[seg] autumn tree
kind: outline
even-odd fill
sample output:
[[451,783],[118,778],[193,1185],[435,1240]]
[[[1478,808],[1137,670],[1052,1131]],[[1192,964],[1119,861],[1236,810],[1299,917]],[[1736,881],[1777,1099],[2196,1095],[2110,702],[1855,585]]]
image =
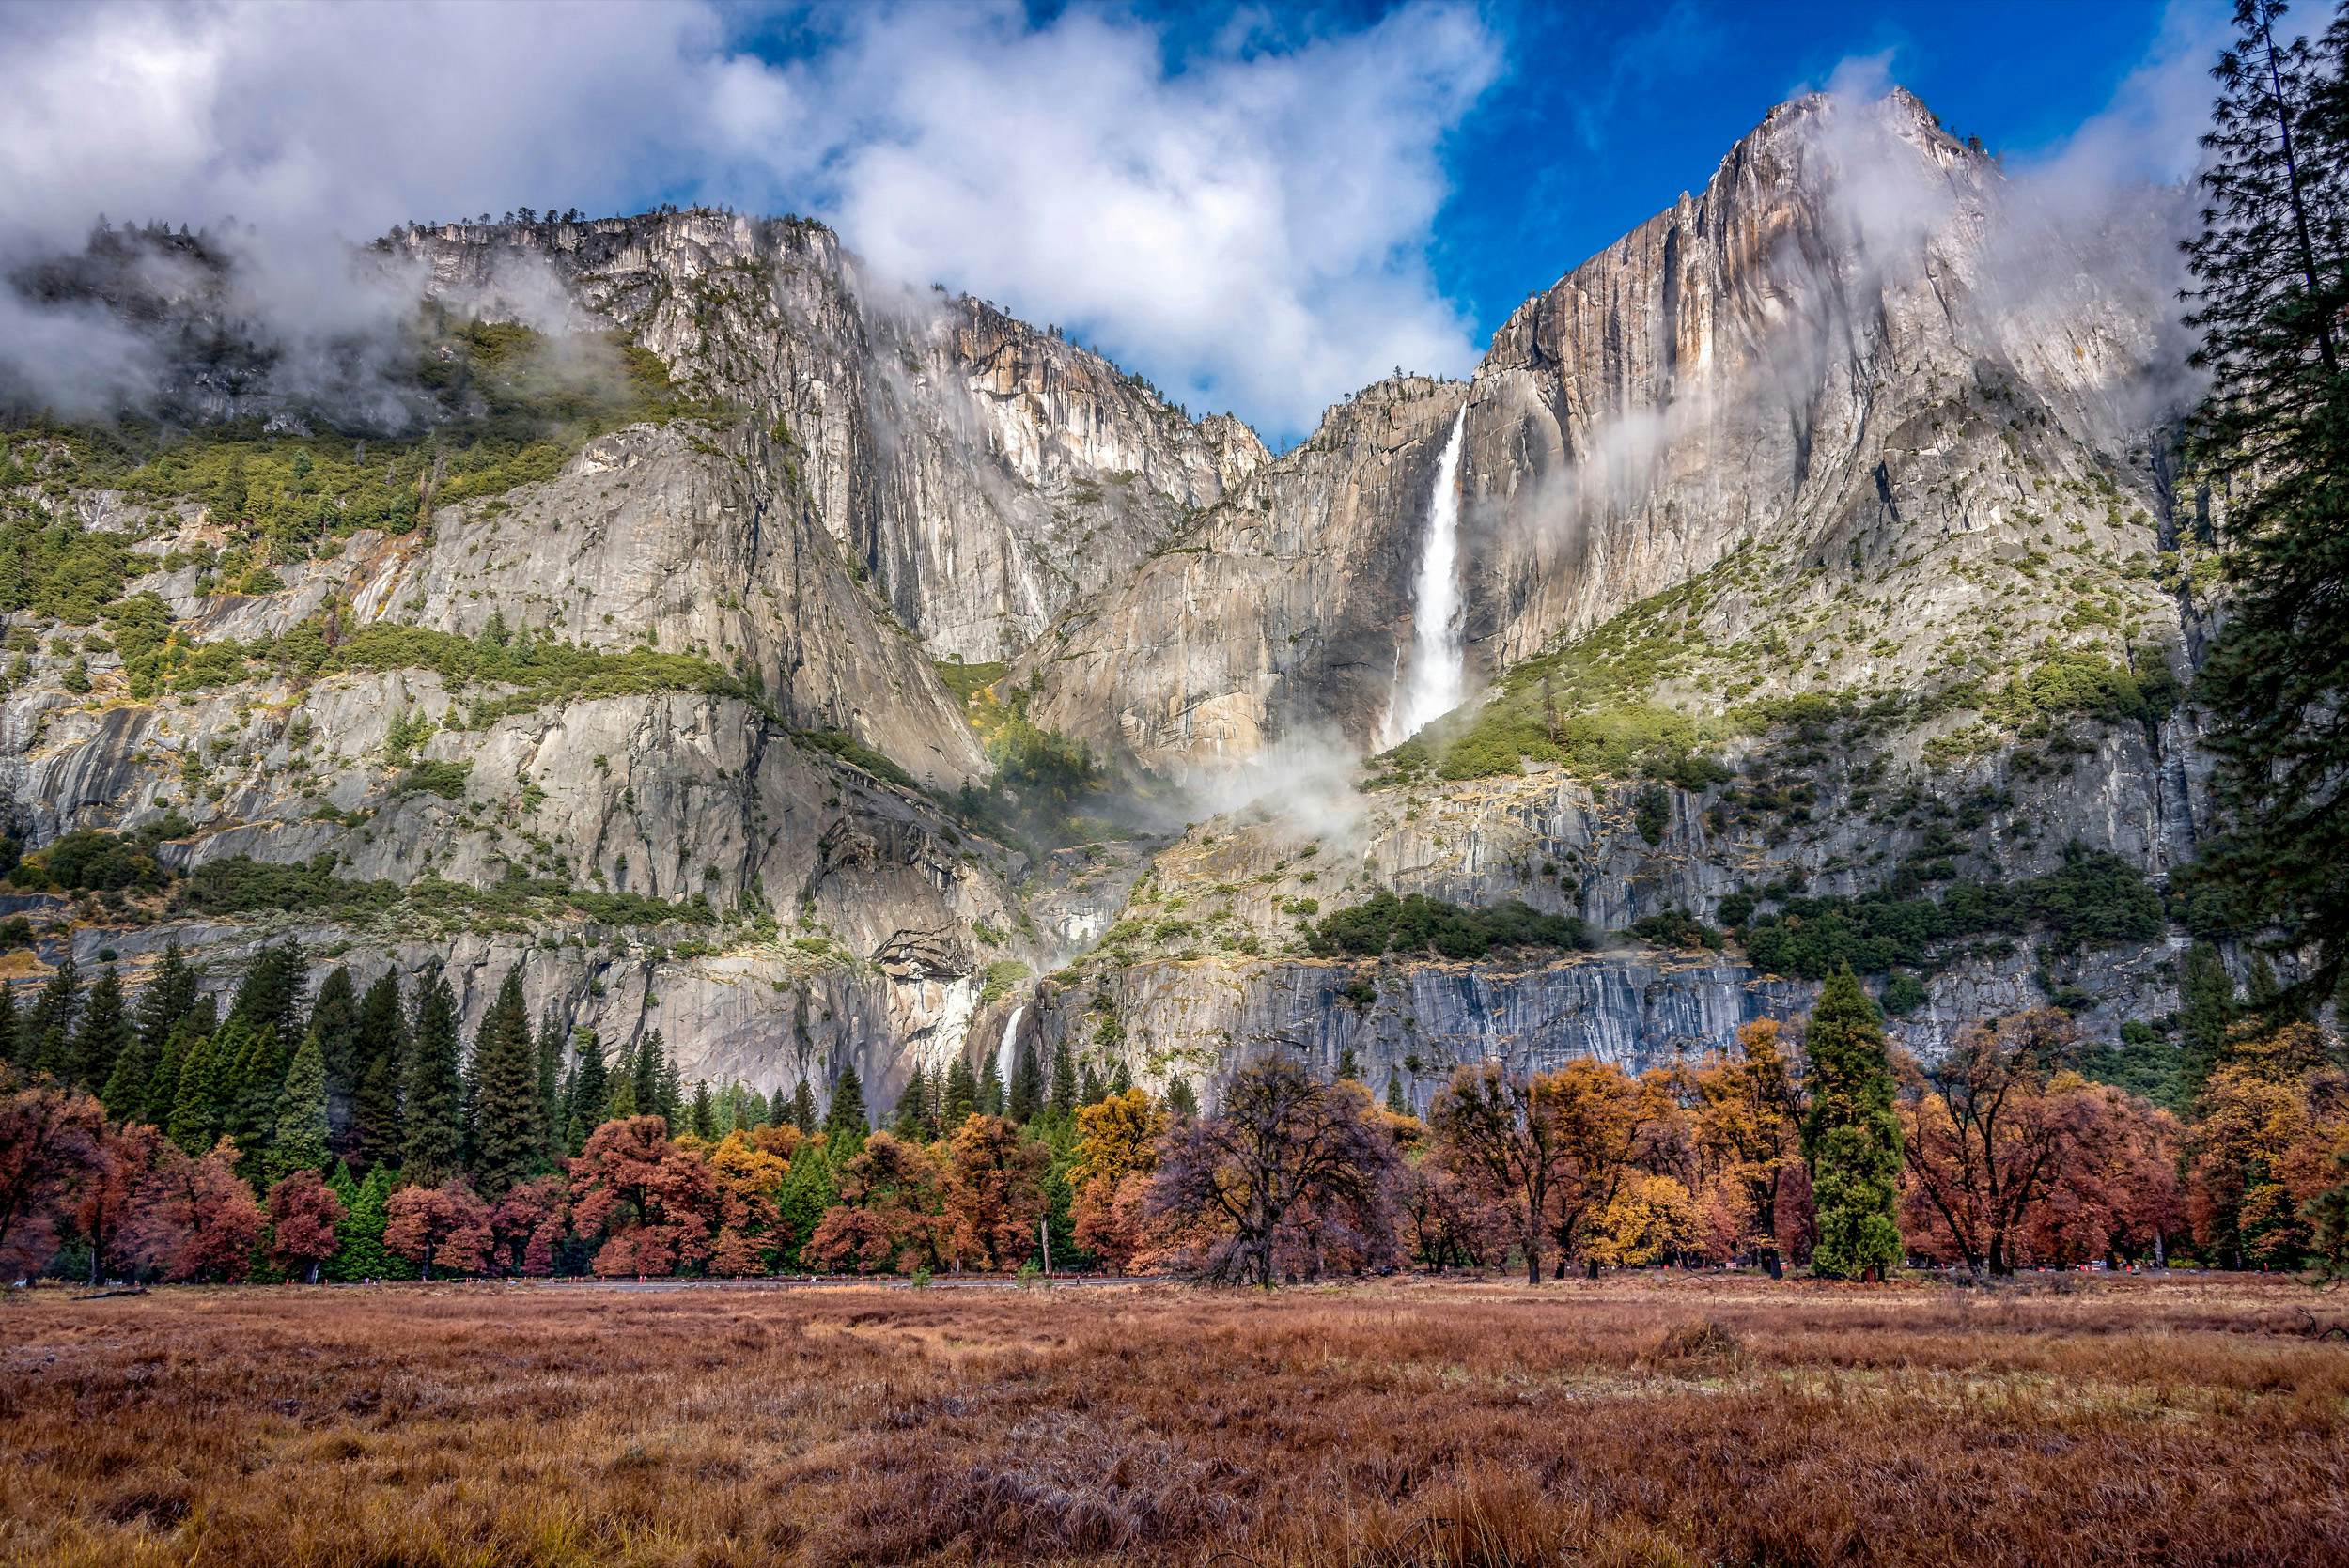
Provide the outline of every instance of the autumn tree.
[[871,1272],[934,1267],[945,1260],[947,1233],[943,1213],[943,1172],[937,1156],[921,1145],[902,1141],[886,1132],[876,1132],[838,1170],[838,1203],[826,1210],[802,1247],[802,1256],[828,1268]]
[[573,1228],[582,1240],[595,1247],[591,1266],[600,1277],[667,1276],[708,1260],[718,1204],[717,1188],[703,1159],[668,1139],[666,1120],[654,1114],[608,1122],[597,1129],[570,1168],[570,1194]]
[[452,1176],[438,1187],[406,1186],[392,1193],[387,1207],[383,1244],[390,1251],[417,1265],[422,1279],[430,1281],[435,1265],[455,1272],[478,1272],[486,1267],[492,1237],[488,1208],[461,1177]]
[[1530,1285],[1539,1283],[1550,1191],[1563,1159],[1557,1119],[1558,1096],[1536,1094],[1533,1079],[1508,1073],[1498,1062],[1461,1066],[1430,1106],[1429,1121],[1449,1162],[1481,1187],[1488,1198],[1512,1215]]
[[72,1222],[89,1250],[88,1282],[95,1288],[106,1277],[129,1274],[134,1263],[129,1243],[140,1191],[161,1154],[164,1140],[159,1128],[145,1124],[122,1123],[107,1128],[98,1148],[98,1159],[78,1185]]
[[190,1156],[174,1145],[163,1145],[152,1170],[134,1196],[125,1243],[132,1258],[159,1270],[166,1281],[233,1281],[244,1278],[264,1223],[263,1212],[251,1188],[236,1172],[241,1155],[233,1141],[224,1136],[206,1155]]
[[301,1167],[283,1176],[270,1190],[267,1202],[271,1259],[281,1270],[317,1284],[321,1265],[335,1252],[338,1245],[337,1228],[347,1213],[343,1203],[326,1185],[314,1167]]
[[1903,1254],[1897,1217],[1903,1158],[1900,1123],[1893,1108],[1894,1082],[1878,1013],[1847,967],[1826,981],[1805,1033],[1811,1105],[1803,1134],[1811,1169],[1819,1238],[1812,1253],[1813,1271],[1828,1277],[1880,1280],[1900,1265]]
[[105,1157],[105,1118],[102,1106],[87,1095],[45,1083],[8,1090],[0,1101],[0,1281],[14,1281],[36,1274],[50,1262],[85,1184],[103,1174]]
[[1036,1246],[1037,1225],[1047,1209],[1042,1182],[1050,1157],[1044,1145],[1023,1139],[1019,1129],[1005,1118],[972,1116],[957,1128],[947,1144],[943,1188],[946,1253],[955,1263],[985,1269],[1010,1269],[1029,1257]]
[[1636,1267],[1673,1259],[1692,1250],[1699,1237],[1697,1204],[1686,1185],[1672,1175],[1634,1170],[1626,1172],[1590,1223],[1585,1255],[1591,1261],[1610,1267]]
[[553,1273],[568,1219],[568,1180],[560,1174],[547,1174],[515,1184],[490,1207],[489,1221],[490,1235],[490,1266],[508,1276],[543,1277]]
[[1107,1263],[1113,1271],[1124,1272],[1143,1244],[1143,1201],[1157,1162],[1158,1146],[1167,1126],[1166,1112],[1140,1089],[1112,1094],[1079,1111],[1072,1181],[1072,1230],[1077,1243]]
[[718,1226],[709,1261],[712,1274],[740,1277],[768,1273],[785,1238],[779,1234],[782,1194],[799,1136],[795,1128],[730,1131],[710,1152],[708,1162],[716,1195]]
[[1704,1177],[1698,1197],[1700,1221],[1719,1257],[1752,1250],[1776,1278],[1784,1248],[1777,1221],[1790,1172],[1799,1170],[1801,1105],[1781,1025],[1764,1018],[1738,1027],[1734,1050],[1703,1061],[1690,1075],[1692,1135],[1704,1162]]
[[1234,1078],[1217,1114],[1180,1121],[1168,1132],[1150,1190],[1147,1212],[1196,1235],[1174,1258],[1177,1266],[1209,1281],[1273,1286],[1283,1273],[1314,1274],[1332,1249],[1370,1265],[1392,1261],[1396,1250],[1391,1187],[1398,1157],[1392,1139],[1373,1122],[1366,1091],[1352,1083],[1322,1084],[1290,1060],[1277,1057],[1244,1068]]
[[2197,1104],[2197,1118],[2188,1141],[2187,1204],[2195,1234],[2207,1255],[2232,1265],[2294,1266],[2311,1245],[2311,1233],[2303,1208],[2340,1179],[2332,1156],[2349,1145],[2349,1085],[2341,1070],[2326,1063],[2325,1041],[2313,1025],[2302,1022],[2237,1032]]
[[2014,1271],[2016,1246],[2038,1208],[2061,1183],[2102,1155],[2095,1142],[2105,1126],[2088,1085],[2072,1067],[2079,1053],[2078,1033],[2066,1015],[2045,1007],[1969,1028],[1932,1064],[1906,1063],[1898,1111],[1914,1217],[1945,1236],[1968,1269],[2000,1276]]
[[1546,1215],[1549,1238],[1558,1250],[1553,1273],[1562,1278],[1570,1262],[1579,1260],[1593,1275],[1609,1260],[1598,1228],[1627,1179],[1636,1173],[1633,1162],[1644,1132],[1660,1112],[1657,1093],[1611,1063],[1580,1057],[1534,1080],[1531,1090],[1538,1113],[1547,1121],[1556,1159],[1547,1193]]

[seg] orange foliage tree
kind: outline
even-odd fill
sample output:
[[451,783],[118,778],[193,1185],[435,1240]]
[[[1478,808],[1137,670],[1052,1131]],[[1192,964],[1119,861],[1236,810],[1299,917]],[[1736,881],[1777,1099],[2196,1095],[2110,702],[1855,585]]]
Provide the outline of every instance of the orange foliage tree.
[[1048,1208],[1042,1181],[1051,1155],[1043,1143],[1023,1139],[1019,1128],[1005,1118],[974,1113],[954,1131],[946,1144],[943,1195],[948,1253],[958,1266],[1008,1270],[1026,1261],[1037,1246],[1037,1225]]
[[802,1249],[802,1255],[827,1267],[863,1272],[901,1271],[936,1266],[944,1259],[947,1226],[943,1215],[943,1177],[939,1159],[926,1147],[881,1130],[871,1134],[861,1151],[840,1170],[839,1203],[827,1209]]
[[718,1226],[708,1264],[712,1273],[727,1277],[746,1277],[770,1272],[775,1251],[787,1238],[781,1234],[780,1194],[799,1136],[796,1128],[759,1129],[760,1133],[781,1131],[789,1137],[767,1140],[739,1130],[731,1132],[709,1152],[708,1161],[717,1198]]
[[1077,1110],[1076,1158],[1069,1174],[1073,1189],[1071,1211],[1074,1237],[1080,1246],[1102,1259],[1114,1273],[1128,1269],[1148,1240],[1143,1203],[1167,1122],[1166,1110],[1142,1090],[1131,1089]]

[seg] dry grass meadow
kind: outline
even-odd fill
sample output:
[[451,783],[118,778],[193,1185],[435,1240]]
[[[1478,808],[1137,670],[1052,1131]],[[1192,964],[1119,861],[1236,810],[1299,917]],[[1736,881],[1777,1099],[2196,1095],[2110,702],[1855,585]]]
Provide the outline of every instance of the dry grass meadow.
[[2282,1281],[2118,1280],[1997,1291],[1629,1278],[1541,1288],[1405,1282],[1253,1296],[1166,1287],[1032,1289],[625,1290],[491,1285],[188,1290],[84,1303],[46,1289],[0,1305],[0,1556],[42,1563],[406,1564],[1052,1562],[1753,1564],[2313,1563],[2349,1561],[2349,1343],[2320,1329],[2349,1319],[2349,1302]]

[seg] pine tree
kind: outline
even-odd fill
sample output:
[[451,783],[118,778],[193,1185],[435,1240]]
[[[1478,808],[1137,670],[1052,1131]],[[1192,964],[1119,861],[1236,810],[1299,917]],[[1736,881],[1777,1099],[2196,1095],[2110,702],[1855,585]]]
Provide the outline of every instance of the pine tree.
[[399,1163],[402,1174],[409,1182],[434,1187],[461,1171],[464,1144],[463,1085],[456,1000],[446,977],[436,975],[421,986],[412,1033],[402,1103],[404,1141]]
[[108,1083],[117,1060],[134,1040],[134,1032],[125,1003],[119,977],[114,964],[107,964],[91,988],[82,1009],[72,1052],[74,1080],[94,1093]]
[[1398,1073],[1391,1071],[1386,1089],[1386,1109],[1392,1113],[1398,1115],[1411,1114],[1409,1103],[1405,1094]]
[[[220,1065],[222,1053],[215,1049],[214,1035],[201,1035],[189,1040],[174,1079],[173,1105],[163,1125],[166,1136],[185,1152],[199,1157],[211,1149],[224,1128],[223,1102],[227,1098],[226,1075]],[[228,1036],[231,1048],[241,1048],[244,1043],[241,1031]],[[228,1034],[227,1025],[214,1034]]]
[[138,1119],[158,1127],[166,1127],[177,1102],[184,1061],[192,1053],[197,1042],[208,1038],[214,1025],[210,1002],[201,1002],[188,1011],[167,1037],[163,1054],[149,1079],[144,1110]]
[[623,1046],[610,1075],[610,1089],[600,1120],[605,1121],[633,1117],[647,1110],[638,1096],[638,1066],[641,1060],[641,1041]]
[[784,1239],[779,1264],[785,1267],[801,1266],[800,1249],[839,1197],[833,1152],[809,1142],[796,1153],[786,1175],[779,1197],[779,1230]]
[[298,1039],[302,1029],[301,1007],[306,963],[299,944],[291,941],[266,947],[253,959],[240,984],[230,1008],[230,1017],[242,1019],[255,1032],[266,1028],[274,1031],[276,1040],[289,1042]]
[[351,975],[346,966],[337,966],[321,985],[311,1009],[307,1031],[318,1035],[327,1088],[330,1129],[339,1144],[347,1142],[358,1085],[358,1039],[359,1000]]
[[1350,1042],[1342,1048],[1336,1067],[1335,1077],[1339,1079],[1361,1081],[1361,1074],[1354,1048]]
[[979,1108],[979,1083],[967,1060],[958,1054],[948,1067],[940,1117],[941,1131],[950,1137]]
[[681,1078],[675,1059],[665,1051],[665,1043],[658,1030],[649,1038],[649,1047],[657,1065],[656,1087],[658,1111],[674,1129],[681,1124],[687,1108]]
[[2279,0],[2238,0],[2236,42],[2212,72],[2220,85],[2204,160],[2202,233],[2186,247],[2196,282],[2188,321],[2204,334],[2194,362],[2210,373],[2210,393],[2189,433],[2188,453],[2225,498],[2227,571],[2235,592],[2195,689],[2229,821],[2195,868],[2193,908],[2202,925],[2273,926],[2280,946],[2313,954],[2294,989],[2301,1006],[2326,996],[2349,970],[2349,731],[2336,720],[2349,706],[2349,88],[2342,83],[2349,18],[2317,39],[2279,40]]
[[803,1075],[797,1085],[790,1105],[790,1123],[803,1134],[812,1136],[817,1129],[818,1124],[814,1096],[809,1079]]
[[1108,1093],[1112,1095],[1122,1095],[1134,1088],[1128,1061],[1121,1057],[1114,1064],[1108,1085]]
[[81,1000],[76,963],[69,947],[22,1022],[18,1059],[30,1076],[45,1072],[65,1079],[72,1070],[72,1032]]
[[1080,1106],[1092,1106],[1100,1103],[1108,1094],[1107,1084],[1093,1063],[1087,1062],[1080,1074],[1079,1101]]
[[905,1091],[900,1094],[891,1126],[893,1133],[901,1139],[917,1141],[925,1141],[926,1125],[929,1118],[927,1085],[923,1074],[917,1070],[910,1076]]
[[2183,1072],[2189,1100],[2199,1094],[2222,1056],[2236,1010],[2236,987],[2217,949],[2208,941],[2197,941],[2188,948],[2180,964],[2180,1007],[2178,1017],[2183,1047]]
[[328,1091],[323,1045],[316,1027],[305,1033],[290,1063],[277,1099],[265,1166],[272,1183],[302,1170],[325,1171],[332,1157],[329,1141]]
[[1187,1078],[1177,1075],[1170,1079],[1165,1101],[1170,1112],[1177,1116],[1195,1117],[1199,1112],[1198,1099]]
[[[337,1227],[338,1250],[326,1265],[325,1274],[328,1279],[348,1282],[365,1280],[414,1279],[414,1266],[384,1247],[383,1237],[388,1222],[388,1202],[398,1184],[398,1173],[387,1165],[377,1165],[346,1199],[346,1217]],[[346,1184],[350,1179],[348,1171],[339,1172]]]
[[[231,1059],[218,1041],[233,1032],[241,1036],[241,1046],[233,1059],[229,1109],[226,1114],[226,1130],[238,1142],[241,1152],[256,1162],[265,1151],[275,1114],[277,1099],[291,1062],[291,1046],[280,1040],[272,1025],[253,1025],[234,1012],[215,1043],[225,1063]],[[250,1177],[258,1173],[258,1163],[244,1173]]]
[[717,1106],[707,1081],[696,1079],[694,1084],[686,1119],[693,1135],[707,1141],[714,1141],[719,1137]]
[[476,1191],[494,1200],[540,1169],[546,1136],[541,1116],[537,1057],[517,968],[508,970],[475,1036],[472,1057],[475,1091],[473,1172]]
[[566,1103],[563,1093],[563,1069],[568,1034],[559,1023],[551,1006],[542,1015],[534,1048],[535,1052],[540,1123],[543,1134],[542,1158],[547,1168],[553,1169],[568,1152]]
[[1818,1236],[1812,1262],[1816,1272],[1827,1277],[1881,1279],[1901,1264],[1903,1253],[1897,1214],[1903,1136],[1893,1107],[1894,1082],[1878,1013],[1847,966],[1825,982],[1805,1033],[1812,1108],[1803,1131],[1811,1159]]
[[1072,1124],[1079,1102],[1077,1074],[1070,1050],[1065,1039],[1056,1043],[1053,1051],[1050,1091],[1046,1110],[1050,1118],[1063,1125]]
[[148,1094],[159,1063],[143,1034],[134,1032],[118,1056],[99,1095],[110,1117],[123,1121],[144,1120]]
[[996,1055],[991,1052],[986,1057],[977,1091],[977,1110],[980,1114],[991,1116],[1004,1116],[1007,1110],[1007,1092]]
[[859,1077],[852,1063],[844,1067],[835,1084],[824,1125],[836,1158],[845,1159],[864,1142],[869,1130],[868,1114]]
[[135,1015],[136,1027],[153,1061],[160,1062],[172,1032],[196,1002],[199,993],[199,976],[186,961],[176,939],[167,945],[163,957],[138,995]]
[[578,1155],[603,1116],[612,1091],[600,1040],[593,1030],[583,1025],[573,1032],[575,1059],[567,1089],[565,1111],[567,1151],[573,1156]]
[[1043,1066],[1033,1043],[1020,1047],[1015,1061],[1015,1066],[1006,1099],[1007,1113],[1013,1122],[1024,1124],[1034,1119],[1044,1109],[1046,1088]]
[[388,970],[370,985],[361,1000],[352,1050],[356,1079],[350,1123],[343,1146],[355,1170],[370,1172],[379,1166],[397,1163],[406,1140],[400,1104],[408,1055],[405,1017],[397,976]]
[[656,1029],[640,1041],[631,1063],[636,1105],[640,1114],[667,1115],[662,1087],[665,1074],[664,1042],[661,1032]]

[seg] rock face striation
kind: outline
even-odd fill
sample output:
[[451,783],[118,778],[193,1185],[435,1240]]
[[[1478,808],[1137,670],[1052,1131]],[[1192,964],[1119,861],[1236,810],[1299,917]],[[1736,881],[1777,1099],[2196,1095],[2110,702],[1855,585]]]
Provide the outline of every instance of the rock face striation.
[[[25,608],[0,723],[7,827],[30,854],[82,830],[139,834],[175,880],[163,901],[21,893],[40,935],[11,978],[112,953],[134,978],[173,939],[200,953],[216,986],[262,943],[292,938],[361,971],[446,970],[472,1021],[516,965],[534,1008],[621,1043],[659,1029],[686,1076],[824,1094],[850,1063],[883,1108],[914,1072],[1024,1039],[1204,1085],[1268,1049],[1333,1067],[1342,1050],[1420,1104],[1457,1061],[1545,1064],[1581,1052],[1646,1066],[1806,1004],[1807,982],[1760,971],[1741,950],[1621,936],[1668,914],[1705,924],[1766,883],[1832,897],[2049,874],[2085,848],[2158,880],[2191,856],[2209,816],[2192,715],[2167,699],[2200,644],[2190,567],[2200,502],[2178,491],[2166,434],[2182,389],[2157,242],[2127,225],[2052,211],[1899,91],[1873,105],[1814,97],[1775,109],[1705,183],[1517,309],[1468,382],[1399,376],[1350,396],[1279,458],[1229,415],[1194,419],[1101,357],[981,303],[875,279],[819,225],[697,210],[612,220],[403,228],[369,254],[382,278],[444,312],[655,360],[677,398],[664,417],[586,435],[550,471],[487,496],[425,501],[419,527],[347,530],[227,586],[209,565],[243,542],[219,501],[86,484],[38,432],[10,436],[17,501],[131,551],[124,598],[148,593],[209,678],[140,689],[124,636]],[[2028,936],[1941,955],[1904,1029],[1928,1049],[1968,1019],[2062,992],[2104,1027],[2167,1010],[2169,935],[2056,951]],[[1002,761],[984,746],[972,690],[1031,729],[1073,737],[1137,791],[1139,831],[1054,851],[973,803]],[[1456,961],[1316,952],[1313,922],[1380,889],[1579,918],[1593,949]],[[1465,708],[1361,776],[1412,650],[1432,490],[1455,427]],[[1703,768],[1596,765],[1560,739],[1568,722],[1684,730]],[[213,359],[184,389],[195,417],[303,421]],[[560,684],[482,675],[450,649],[512,646],[579,649]],[[1493,720],[1514,699],[1566,761],[1518,761]],[[128,275],[50,270],[40,287],[119,305]],[[342,652],[368,631],[432,651],[361,661]],[[308,876],[299,895],[238,896],[269,867]]]

